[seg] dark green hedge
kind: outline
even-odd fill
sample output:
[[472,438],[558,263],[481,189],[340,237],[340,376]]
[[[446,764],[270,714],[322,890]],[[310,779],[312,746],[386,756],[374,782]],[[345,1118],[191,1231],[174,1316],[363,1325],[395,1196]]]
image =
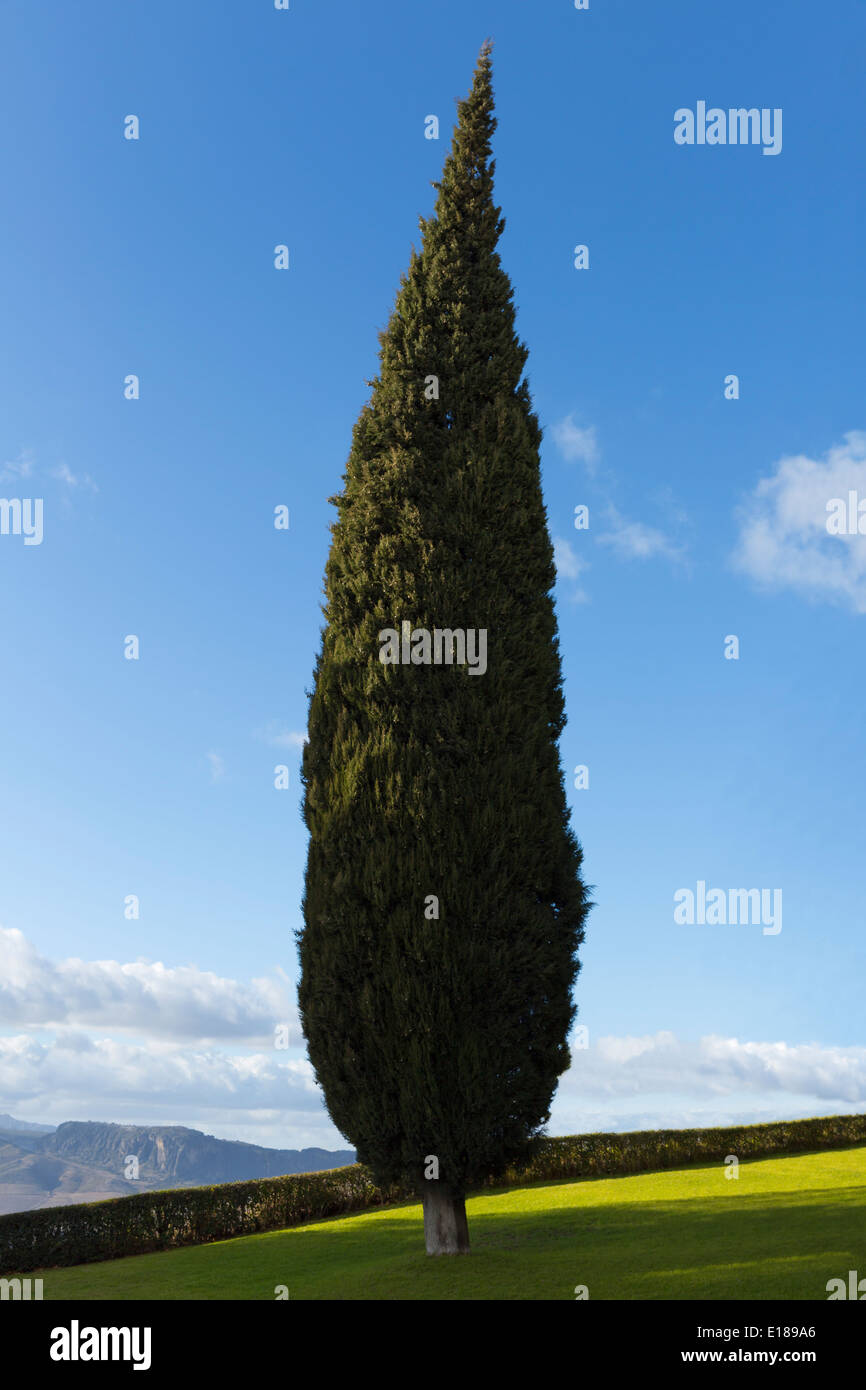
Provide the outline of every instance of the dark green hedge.
[[670,1168],[695,1163],[722,1162],[731,1154],[741,1160],[866,1143],[866,1115],[847,1115],[734,1127],[687,1130],[661,1130],[581,1135],[541,1140],[535,1159],[519,1170],[510,1170],[506,1176],[507,1182],[602,1175],[617,1175]]
[[0,1273],[22,1273],[36,1268],[78,1264],[194,1244],[300,1224],[308,1220],[357,1211],[400,1199],[402,1191],[380,1192],[360,1164],[316,1173],[252,1180],[210,1186],[155,1191],[90,1203],[0,1215]]
[[[329,1171],[200,1187],[151,1192],[93,1203],[57,1207],[0,1216],[0,1274],[25,1273],[37,1268],[80,1264],[293,1226],[306,1221],[353,1212],[413,1197],[409,1188],[378,1189],[361,1164]],[[727,1128],[583,1135],[539,1140],[532,1160],[522,1168],[510,1170],[498,1184],[633,1173],[705,1162],[722,1162],[731,1154],[740,1160],[866,1143],[866,1114]]]

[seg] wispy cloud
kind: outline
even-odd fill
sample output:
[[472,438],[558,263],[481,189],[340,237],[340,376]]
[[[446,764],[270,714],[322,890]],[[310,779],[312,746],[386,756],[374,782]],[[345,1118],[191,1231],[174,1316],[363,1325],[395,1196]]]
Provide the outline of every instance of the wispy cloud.
[[[599,544],[608,546],[615,555],[625,560],[663,558],[676,562],[686,560],[686,550],[658,528],[642,520],[632,520],[622,515],[610,499],[610,489],[595,477],[600,458],[595,426],[579,427],[571,414],[552,426],[552,436],[565,459],[582,461],[602,496],[597,510],[605,516],[604,528],[596,537]],[[554,543],[557,571],[562,578],[577,580],[582,570],[588,569],[588,562],[579,558],[569,542],[558,538]],[[657,505],[665,506],[675,524],[683,524],[687,519],[681,509],[674,506],[672,495],[657,497]],[[570,595],[573,601],[586,602],[589,596],[579,586]]]
[[662,556],[675,561],[683,560],[683,549],[672,543],[663,532],[641,521],[630,521],[619,513],[615,507],[609,506],[608,511],[609,530],[599,535],[598,540],[600,544],[608,545],[623,558],[647,559]]
[[307,741],[307,734],[303,731],[295,731],[287,729],[277,721],[271,721],[265,728],[259,731],[259,735],[269,744],[274,747],[288,749],[301,749]]
[[78,476],[74,475],[66,463],[63,462],[51,471],[51,476],[72,488],[83,486],[89,487],[93,491],[99,490],[88,474]]
[[[35,474],[35,464],[30,449],[20,451],[18,459],[5,461],[0,468],[0,481],[25,479]],[[71,489],[83,486],[97,493],[98,489],[89,474],[75,475],[65,461],[48,471],[46,475],[64,484]]]
[[31,474],[33,469],[33,461],[29,450],[22,450],[16,460],[5,461],[0,469],[0,481],[25,478]]
[[866,430],[846,433],[843,443],[832,446],[821,460],[802,455],[781,458],[772,475],[762,478],[738,514],[740,534],[732,559],[734,566],[765,588],[796,591],[812,599],[841,603],[859,613],[866,613],[866,535],[829,535],[827,503],[837,498],[847,502],[850,491],[866,499]]
[[591,426],[584,428],[577,425],[571,413],[551,427],[552,436],[559,450],[567,460],[583,462],[590,473],[594,473],[599,460],[599,451],[595,426]]
[[570,542],[560,537],[554,537],[553,543],[554,551],[554,560],[559,580],[567,580],[576,582],[576,587],[568,592],[569,599],[573,602],[588,602],[588,596],[579,583],[580,577],[585,570],[589,568],[589,562],[578,556]]

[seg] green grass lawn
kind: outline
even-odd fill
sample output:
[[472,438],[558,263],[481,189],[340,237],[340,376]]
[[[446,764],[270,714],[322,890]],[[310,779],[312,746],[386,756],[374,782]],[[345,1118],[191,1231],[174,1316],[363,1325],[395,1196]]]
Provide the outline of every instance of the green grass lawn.
[[574,1299],[576,1285],[587,1285],[590,1299],[827,1299],[826,1282],[855,1268],[866,1277],[866,1147],[742,1163],[738,1180],[727,1180],[721,1165],[588,1181],[540,1184],[474,1196],[467,1204],[473,1252],[470,1257],[426,1257],[419,1204],[391,1208],[213,1244],[64,1269],[40,1271],[46,1299],[188,1299],[271,1300],[277,1285],[287,1285],[291,1299]]

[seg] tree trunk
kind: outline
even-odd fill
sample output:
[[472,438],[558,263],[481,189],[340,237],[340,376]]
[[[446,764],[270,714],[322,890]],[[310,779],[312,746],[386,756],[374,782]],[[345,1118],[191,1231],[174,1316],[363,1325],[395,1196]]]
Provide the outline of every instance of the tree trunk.
[[457,1254],[468,1254],[470,1250],[468,1227],[464,1198],[454,1196],[441,1188],[435,1179],[427,1182],[422,1194],[426,1250],[428,1255]]

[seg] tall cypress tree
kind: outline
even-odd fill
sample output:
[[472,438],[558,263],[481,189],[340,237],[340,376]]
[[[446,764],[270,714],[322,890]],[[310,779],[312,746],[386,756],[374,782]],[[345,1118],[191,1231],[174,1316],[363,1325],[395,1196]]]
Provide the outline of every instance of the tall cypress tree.
[[[315,673],[303,763],[304,813],[310,836],[300,948],[300,1010],[311,1059],[332,1119],[381,1182],[411,1179],[423,1198],[428,1252],[467,1252],[466,1187],[524,1157],[547,1120],[558,1077],[568,1066],[567,1036],[575,1012],[571,1000],[588,901],[580,873],[581,849],[571,832],[557,745],[565,721],[553,599],[555,572],[540,483],[540,430],[523,373],[528,352],[516,336],[511,286],[496,249],[504,223],[493,199],[491,54],[485,43],[459,118],[431,220],[421,220],[422,248],[413,252],[381,344],[379,372],[355,428],[326,571],[325,629]],[[467,651],[447,633],[467,634]]]

